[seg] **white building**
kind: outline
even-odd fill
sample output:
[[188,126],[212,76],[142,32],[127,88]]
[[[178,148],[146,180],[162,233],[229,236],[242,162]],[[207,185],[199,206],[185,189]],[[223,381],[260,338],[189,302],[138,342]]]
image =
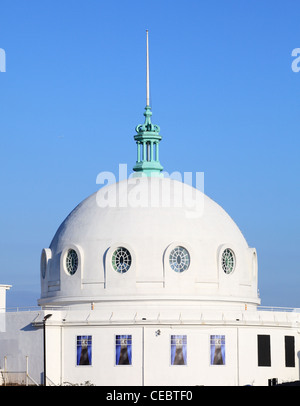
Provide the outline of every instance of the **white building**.
[[[186,184],[161,176],[162,167],[159,161],[159,127],[151,123],[151,110],[147,102],[144,124],[137,127],[137,161],[134,169],[136,176],[104,187],[78,205],[60,226],[49,247],[44,249],[41,256],[41,294],[38,311],[3,313],[0,334],[0,367],[7,380],[8,373],[27,371],[27,378],[39,383],[60,385],[66,382],[77,384],[88,382],[98,385],[268,385],[270,379],[276,378],[280,382],[299,380],[299,315],[298,311],[274,311],[261,309],[257,285],[258,275],[256,250],[249,247],[239,228],[221,207],[200,191]],[[0,289],[2,297],[6,290]]]

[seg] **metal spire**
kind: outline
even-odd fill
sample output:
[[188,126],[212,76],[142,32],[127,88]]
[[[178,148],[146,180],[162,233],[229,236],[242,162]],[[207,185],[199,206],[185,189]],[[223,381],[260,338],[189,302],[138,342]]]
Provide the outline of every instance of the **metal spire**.
[[152,114],[150,104],[149,68],[149,53],[148,30],[146,30],[146,105],[144,114],[145,118],[144,124],[139,124],[136,128],[137,133],[134,137],[137,145],[137,160],[133,170],[147,176],[161,176],[162,167],[159,160],[159,144],[162,138],[163,137],[159,134],[160,130],[159,126],[151,122],[151,118]]
[[148,30],[146,30],[146,106],[150,106],[150,102],[149,77],[149,49],[148,34]]

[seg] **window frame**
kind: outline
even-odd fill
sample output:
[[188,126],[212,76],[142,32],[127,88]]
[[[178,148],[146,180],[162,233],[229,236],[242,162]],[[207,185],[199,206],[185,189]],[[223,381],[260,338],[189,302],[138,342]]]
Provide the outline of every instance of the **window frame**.
[[[60,269],[64,271],[65,275],[69,278],[81,278],[81,272],[83,265],[84,256],[82,248],[80,246],[72,244],[67,244],[64,248],[61,254],[60,259]],[[66,260],[69,250],[73,250],[76,252],[78,259],[78,264],[76,272],[72,274],[69,273],[67,268],[66,265]]]
[[[129,249],[123,246],[117,246],[113,251],[111,257],[111,263],[113,270],[119,274],[124,274],[128,272],[132,266],[132,261],[133,263],[132,256],[132,255]],[[122,272],[118,270],[119,266],[118,268],[117,264],[114,264],[114,255],[117,255],[117,251],[120,251],[118,250],[123,250],[128,257],[130,261],[130,262],[127,269],[123,271]],[[116,269],[115,267],[116,265]]]
[[[94,337],[90,334],[86,335],[79,334],[76,334],[75,338],[76,344],[75,342],[76,348],[75,347],[76,353],[76,367],[92,367],[93,365],[93,341],[92,337]],[[79,344],[78,346],[79,341],[79,337],[81,337],[81,340],[86,339],[88,340],[87,347],[90,347],[90,353],[91,351],[90,358],[90,363],[88,364],[82,364],[78,363],[78,350]],[[85,337],[87,338],[84,338]]]
[[[187,338],[187,334],[170,334],[169,338],[170,352],[169,357],[170,355],[169,362],[170,367],[177,367],[188,366],[188,357]],[[172,351],[172,347],[174,347],[174,344],[172,344],[172,338],[173,336],[173,340],[177,340],[182,339],[186,341],[182,343],[183,348],[185,345],[185,354],[183,353],[183,357],[185,356],[185,359],[183,364],[176,364],[172,363],[172,357],[173,359]],[[175,348],[174,361],[175,359],[177,345],[175,343]]]
[[[133,365],[133,337],[132,333],[130,334],[115,334],[114,337],[114,366],[117,367],[132,367]],[[131,362],[128,364],[118,364],[117,361],[117,337],[124,337],[122,336],[130,337],[130,342],[129,346],[131,347],[130,360]],[[127,345],[127,357],[128,355],[128,342]],[[118,345],[122,345],[121,341]],[[122,338],[119,339],[122,340]],[[127,340],[129,339],[127,338],[126,338]]]
[[271,336],[268,334],[258,334],[257,337],[257,363],[258,367],[270,367],[272,366],[271,353]]
[[[169,266],[172,270],[178,274],[183,274],[181,273],[187,272],[190,267],[191,261],[191,256],[188,249],[184,246],[182,245],[176,245],[175,247],[170,250],[168,258],[169,264]],[[184,250],[188,256],[188,264],[186,268],[181,270],[178,270],[174,269],[171,263],[171,259],[172,253],[176,250],[180,250],[181,253],[184,253]]]
[[[222,367],[226,366],[226,335],[224,334],[209,334],[209,365],[212,367]],[[213,338],[215,340],[221,340],[221,351],[223,362],[224,363],[220,364],[212,362],[212,342]],[[224,349],[224,355],[223,357],[222,348]],[[215,358],[215,353],[214,356]],[[223,343],[222,341],[223,339]]]
[[[284,336],[284,340],[285,360],[285,367],[289,368],[293,368],[296,366],[295,359],[295,338],[294,336],[286,335]],[[289,349],[288,341],[290,341],[290,345],[292,345],[292,351],[290,347]],[[287,365],[290,364],[292,365]]]
[[[225,275],[232,275],[234,272],[236,268],[236,256],[234,250],[231,248],[227,247],[223,249],[221,253],[221,265],[222,271],[223,271]],[[233,260],[233,264],[232,268],[228,273],[224,268],[224,253],[228,251],[231,255]]]
[[43,281],[46,277],[48,272],[49,265],[49,262],[52,257],[52,253],[51,249],[47,248],[44,248],[41,253],[40,262],[40,270]]

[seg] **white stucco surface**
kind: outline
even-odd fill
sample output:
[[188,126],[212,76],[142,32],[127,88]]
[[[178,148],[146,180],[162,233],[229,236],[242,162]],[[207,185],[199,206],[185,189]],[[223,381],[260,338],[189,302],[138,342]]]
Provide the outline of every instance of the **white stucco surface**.
[[[232,219],[218,204],[201,192],[186,184],[167,178],[139,178],[127,180],[104,187],[79,204],[62,223],[45,254],[48,258],[45,277],[41,279],[41,304],[66,304],[105,301],[116,302],[134,300],[136,305],[146,300],[151,300],[152,304],[167,300],[184,300],[196,304],[207,302],[217,302],[255,305],[260,302],[257,293],[257,262],[255,249],[249,247],[243,235]],[[174,272],[169,265],[169,253],[177,246],[185,247],[190,255],[190,268],[182,273]],[[112,253],[119,246],[127,248],[132,255],[132,264],[128,273],[120,274],[113,269],[111,262]],[[225,247],[234,250],[237,266],[232,274],[226,276],[221,267],[220,258]],[[75,249],[79,258],[79,266],[77,272],[71,276],[65,270],[65,256],[69,248]]]

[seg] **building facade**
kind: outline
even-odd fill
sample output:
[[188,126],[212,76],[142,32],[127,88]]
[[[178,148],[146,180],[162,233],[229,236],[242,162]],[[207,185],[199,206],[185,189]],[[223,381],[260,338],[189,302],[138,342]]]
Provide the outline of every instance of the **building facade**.
[[163,175],[159,157],[160,127],[152,123],[147,86],[147,101],[144,124],[136,126],[137,159],[133,169],[135,173],[127,179],[101,188],[78,205],[59,227],[50,245],[41,252],[41,295],[38,301],[39,309],[33,312],[3,312],[0,336],[0,367],[3,379],[7,379],[8,373],[26,371],[26,377],[37,383],[61,385],[67,382],[73,384],[89,383],[104,386],[145,385],[176,386],[189,385],[268,385],[271,379],[277,383],[299,380],[299,314],[297,310],[273,311],[261,308],[258,292],[258,270],[256,249],[250,247],[236,224],[220,206],[198,189]]
[[[34,382],[50,384],[82,384],[86,382],[96,385],[268,385],[270,379],[276,379],[279,383],[299,380],[299,314],[296,309],[292,311],[272,311],[261,308],[257,287],[258,270],[256,250],[249,247],[237,226],[224,210],[200,191],[172,179],[155,176],[141,176],[104,187],[78,205],[60,226],[49,247],[41,252],[41,296],[39,300],[40,310],[33,312],[3,312],[0,346],[1,369],[8,371],[27,371]],[[133,196],[138,196],[143,205],[133,205]],[[170,204],[164,208],[165,196]]]

